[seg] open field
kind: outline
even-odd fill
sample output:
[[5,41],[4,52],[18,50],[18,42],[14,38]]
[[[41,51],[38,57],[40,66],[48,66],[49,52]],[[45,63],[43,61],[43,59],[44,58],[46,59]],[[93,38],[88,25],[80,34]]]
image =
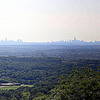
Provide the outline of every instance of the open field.
[[22,85],[18,86],[0,86],[0,90],[13,90],[17,89],[21,87],[33,87],[33,85]]

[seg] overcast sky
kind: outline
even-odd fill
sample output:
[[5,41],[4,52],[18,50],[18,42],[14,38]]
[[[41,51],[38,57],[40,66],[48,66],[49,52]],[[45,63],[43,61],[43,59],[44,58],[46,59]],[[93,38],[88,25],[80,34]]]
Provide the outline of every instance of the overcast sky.
[[66,40],[73,39],[73,38],[75,35],[78,39],[83,40],[89,41],[92,40],[92,41],[96,40],[100,40],[100,0],[0,0],[0,40],[6,38],[9,40],[14,40],[21,39],[25,41],[51,41]]

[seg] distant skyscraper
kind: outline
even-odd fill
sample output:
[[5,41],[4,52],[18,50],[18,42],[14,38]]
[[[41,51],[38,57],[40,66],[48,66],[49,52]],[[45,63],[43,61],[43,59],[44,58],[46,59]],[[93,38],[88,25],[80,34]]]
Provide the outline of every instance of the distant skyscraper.
[[7,41],[7,38],[5,38],[5,41]]
[[18,39],[17,42],[24,42],[20,39]]
[[74,37],[74,40],[76,40],[76,37]]

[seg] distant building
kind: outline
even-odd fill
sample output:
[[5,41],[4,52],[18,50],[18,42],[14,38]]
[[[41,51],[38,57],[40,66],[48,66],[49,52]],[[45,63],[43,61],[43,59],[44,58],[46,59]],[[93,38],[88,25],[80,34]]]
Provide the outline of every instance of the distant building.
[[75,36],[74,39],[75,42],[77,40]]

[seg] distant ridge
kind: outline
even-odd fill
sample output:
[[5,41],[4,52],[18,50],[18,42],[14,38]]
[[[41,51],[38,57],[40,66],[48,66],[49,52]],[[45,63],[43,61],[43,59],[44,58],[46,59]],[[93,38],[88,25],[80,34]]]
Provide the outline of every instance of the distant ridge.
[[95,41],[87,42],[82,40],[78,40],[74,39],[74,40],[65,41],[61,41],[47,42],[24,42],[20,40],[21,41],[17,40],[19,41],[7,40],[2,40],[0,41],[0,45],[100,45],[100,41]]

